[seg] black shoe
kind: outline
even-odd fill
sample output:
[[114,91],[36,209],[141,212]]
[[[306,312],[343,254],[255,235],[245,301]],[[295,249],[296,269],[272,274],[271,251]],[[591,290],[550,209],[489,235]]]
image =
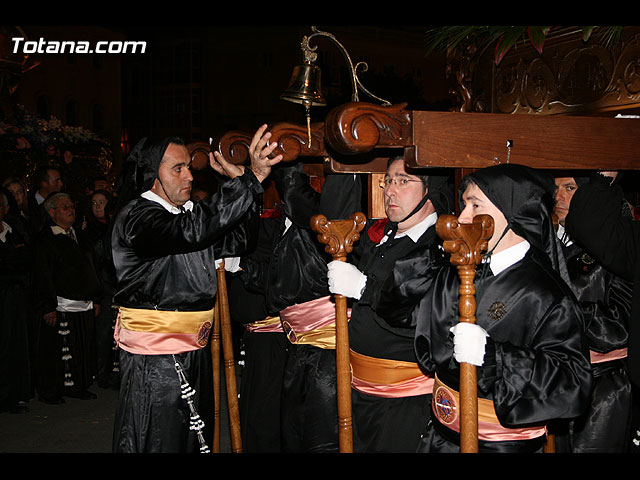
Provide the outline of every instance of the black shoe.
[[87,390],[88,391],[84,391],[82,396],[81,398],[86,400],[89,399],[97,399],[97,395],[94,393]]
[[72,390],[68,392],[65,392],[64,396],[77,399],[84,400],[96,399],[97,395],[87,390],[77,391],[79,390]]
[[75,397],[83,400],[88,400],[97,399],[97,395],[87,390],[83,391],[82,391],[79,396]]
[[64,404],[65,402],[64,398],[60,396],[39,396],[39,400],[47,404],[53,405]]
[[19,403],[15,406],[9,409],[9,413],[14,414],[23,414],[29,412],[29,408],[27,407],[26,403],[22,402],[17,402]]

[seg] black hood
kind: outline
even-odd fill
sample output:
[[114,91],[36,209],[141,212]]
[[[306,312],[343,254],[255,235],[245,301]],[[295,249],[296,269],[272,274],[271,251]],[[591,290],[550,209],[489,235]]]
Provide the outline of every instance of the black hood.
[[454,189],[448,175],[444,175],[428,174],[427,188],[428,186],[427,198],[430,199],[438,215],[453,214],[455,209],[454,204]]
[[532,246],[547,254],[552,266],[556,271],[560,270],[561,261],[556,237],[551,215],[553,210],[555,183],[553,177],[545,172],[521,165],[513,164],[502,164],[479,170],[468,175],[469,179],[479,187],[488,198],[503,214],[507,220],[508,226],[513,232],[527,240]]
[[122,172],[116,183],[115,187],[118,194],[118,207],[122,207],[131,200],[152,187],[157,176],[160,163],[166,150],[170,143],[182,143],[181,140],[175,137],[166,137],[162,139],[153,139],[146,137],[137,143],[129,155],[123,167]]

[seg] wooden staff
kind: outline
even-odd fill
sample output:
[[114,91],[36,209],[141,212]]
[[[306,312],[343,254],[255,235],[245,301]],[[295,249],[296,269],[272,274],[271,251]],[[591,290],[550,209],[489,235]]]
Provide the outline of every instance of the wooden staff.
[[[340,453],[353,453],[353,448],[351,397],[351,380],[347,309],[347,299],[342,295],[335,294],[336,322],[336,364],[337,386],[339,443]],[[319,242],[326,245],[325,251],[331,254],[334,260],[346,261],[347,254],[351,252],[355,241],[359,239],[359,232],[363,229],[366,222],[366,217],[361,211],[350,215],[350,219],[328,221],[324,215],[314,215],[311,220],[311,227],[318,235]]]
[[[482,261],[481,253],[487,248],[488,242],[493,233],[494,223],[492,218],[488,215],[477,215],[472,224],[461,224],[453,215],[441,215],[436,224],[436,231],[439,237],[444,240],[443,245],[444,250],[451,254],[450,260],[452,264],[457,266],[458,274],[460,279],[459,296],[459,322],[475,323],[476,302],[474,281],[476,266]],[[478,408],[476,367],[463,361],[460,365],[460,449],[462,453],[478,453]]]
[[214,310],[214,323],[211,338],[211,347],[212,361],[214,394],[214,434],[212,450],[213,453],[220,453],[220,295],[217,295]]
[[242,445],[240,427],[239,411],[235,371],[235,365],[233,351],[233,345],[231,332],[230,317],[225,271],[224,261],[223,259],[217,269],[219,313],[220,328],[222,335],[222,342],[225,370],[228,409],[231,434],[231,443],[233,453],[242,453]]
[[543,453],[556,453],[556,448],[555,435],[552,433],[548,433],[546,437],[546,439],[543,451],[545,452]]

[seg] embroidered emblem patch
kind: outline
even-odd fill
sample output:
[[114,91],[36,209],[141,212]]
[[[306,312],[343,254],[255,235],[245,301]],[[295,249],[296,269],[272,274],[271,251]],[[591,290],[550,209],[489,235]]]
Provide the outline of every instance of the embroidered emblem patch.
[[205,347],[207,345],[209,336],[211,329],[211,322],[204,322],[200,327],[196,335],[196,344],[201,347]]
[[595,263],[595,260],[586,253],[583,253],[579,258],[580,261],[587,265],[591,265],[591,264]]
[[297,341],[297,337],[294,331],[288,322],[284,321],[283,320],[282,325],[283,329],[287,336],[290,342],[290,343],[295,344]]
[[441,422],[445,424],[452,424],[457,418],[457,407],[455,399],[447,389],[439,386],[433,396],[433,401],[436,413]]
[[502,302],[495,302],[489,307],[488,312],[490,317],[495,320],[501,320],[506,313],[506,305]]

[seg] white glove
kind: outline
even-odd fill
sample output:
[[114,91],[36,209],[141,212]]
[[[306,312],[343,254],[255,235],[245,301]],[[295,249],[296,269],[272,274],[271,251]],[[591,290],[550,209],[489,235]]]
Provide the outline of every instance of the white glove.
[[228,257],[230,258],[219,259],[215,260],[215,265],[216,269],[218,269],[222,260],[224,260],[225,266],[225,271],[232,272],[236,272],[240,270],[240,257]]
[[328,283],[330,292],[359,300],[364,290],[367,279],[366,275],[359,271],[354,265],[341,261],[334,260],[328,263]]
[[454,336],[454,358],[459,363],[468,363],[477,366],[482,366],[484,362],[486,339],[489,336],[483,328],[475,324],[465,322],[461,322],[450,329]]

